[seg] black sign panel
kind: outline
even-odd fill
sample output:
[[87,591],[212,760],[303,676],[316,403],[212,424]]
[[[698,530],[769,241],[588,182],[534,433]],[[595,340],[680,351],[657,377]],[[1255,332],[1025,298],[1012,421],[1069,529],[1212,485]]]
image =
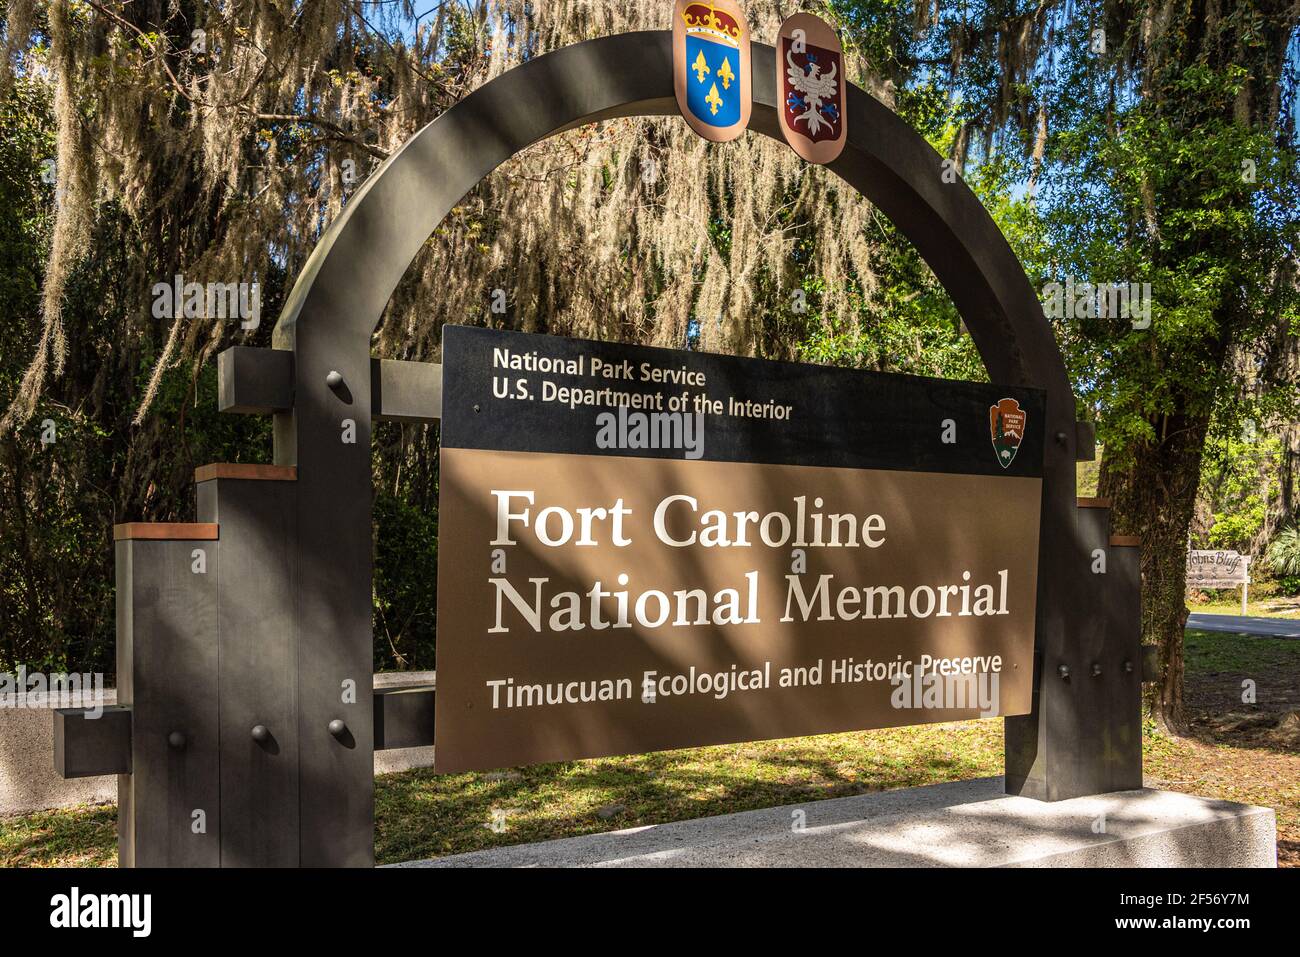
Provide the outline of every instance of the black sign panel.
[[[665,458],[683,458],[683,448],[637,446],[633,414],[703,413],[703,443],[694,456],[709,461],[1041,477],[1044,450],[1045,394],[1037,389],[883,373],[458,326],[444,327],[442,446],[452,448]],[[632,444],[608,442],[610,420],[623,438],[632,430]]]

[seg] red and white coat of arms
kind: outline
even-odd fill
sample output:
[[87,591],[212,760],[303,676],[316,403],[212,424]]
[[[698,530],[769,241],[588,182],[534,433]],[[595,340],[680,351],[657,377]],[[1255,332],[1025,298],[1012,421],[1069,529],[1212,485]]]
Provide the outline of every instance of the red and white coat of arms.
[[810,14],[798,13],[785,20],[779,31],[777,47],[777,86],[781,93],[778,113],[781,132],[792,149],[805,160],[819,164],[829,163],[839,156],[846,141],[846,87],[842,48],[835,31],[822,20]]

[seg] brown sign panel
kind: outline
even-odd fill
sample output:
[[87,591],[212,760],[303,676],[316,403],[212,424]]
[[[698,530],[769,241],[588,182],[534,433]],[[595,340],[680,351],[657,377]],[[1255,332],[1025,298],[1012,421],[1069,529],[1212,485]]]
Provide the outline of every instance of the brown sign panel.
[[[1022,713],[1030,711],[1041,479],[1040,392],[1014,390],[1026,411],[1017,463],[1005,467],[988,441],[988,409],[1011,389],[451,327],[444,332],[445,401],[441,467],[435,767],[447,772],[741,741]],[[648,448],[635,431],[672,406],[708,408],[700,443]],[[839,408],[849,421],[884,419],[879,432],[838,433],[833,420],[806,421],[817,408]],[[880,467],[781,463],[779,459],[869,462]],[[926,456],[927,472],[908,464]]]
[[673,10],[673,64],[675,92],[679,109],[686,121],[697,134],[711,142],[725,142],[738,138],[748,126],[752,109],[752,76],[749,29],[741,6],[733,0],[676,0]]
[[820,164],[830,163],[839,156],[847,140],[847,109],[845,67],[841,45],[835,30],[813,14],[796,13],[783,22],[778,34],[776,65],[776,87],[780,94],[778,108],[779,125],[784,138],[798,155],[809,162]]

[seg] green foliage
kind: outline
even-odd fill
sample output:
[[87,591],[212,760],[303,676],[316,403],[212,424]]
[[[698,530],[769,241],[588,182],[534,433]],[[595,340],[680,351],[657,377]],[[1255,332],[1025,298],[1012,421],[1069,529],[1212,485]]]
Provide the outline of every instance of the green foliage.
[[[1145,331],[1113,318],[1062,322],[1057,333],[1084,404],[1102,410],[1099,432],[1117,468],[1126,464],[1135,445],[1161,441],[1161,421],[1171,415],[1194,419],[1214,418],[1220,434],[1239,431],[1245,419],[1295,412],[1296,385],[1292,378],[1276,378],[1265,393],[1242,395],[1242,379],[1223,373],[1229,343],[1260,347],[1279,329],[1297,328],[1300,292],[1283,278],[1300,236],[1300,185],[1294,152],[1277,142],[1276,134],[1231,119],[1243,83],[1243,68],[1195,66],[1180,75],[1170,90],[1171,103],[1144,98],[1116,104],[1112,85],[1102,80],[1087,86],[1092,108],[1052,137],[1040,206],[1046,242],[1028,261],[1043,278],[1152,283],[1152,325]],[[1254,162],[1255,182],[1243,175],[1244,160]]]
[[1249,552],[1255,539],[1263,530],[1269,507],[1278,490],[1282,446],[1279,437],[1251,431],[1245,437],[1214,435],[1208,440],[1203,461],[1201,495],[1211,509],[1213,521],[1207,536],[1207,547]]
[[1300,595],[1300,575],[1286,575],[1276,579],[1275,582],[1279,594],[1290,596]]
[[1300,589],[1300,536],[1300,526],[1292,525],[1282,530],[1276,535],[1267,552],[1267,560],[1271,569],[1279,578],[1280,587],[1288,594],[1293,594]]
[[[1086,0],[1071,5],[1015,0],[917,6],[903,0],[830,0],[824,5],[873,74],[855,78],[878,92],[941,153],[964,160],[963,178],[989,209],[1037,287],[1064,279],[1151,282],[1155,300],[1150,330],[1112,319],[1061,320],[1055,328],[1085,415],[1097,418],[1109,469],[1129,468],[1145,450],[1212,423],[1206,457],[1192,462],[1214,516],[1209,543],[1240,548],[1260,534],[1277,481],[1278,443],[1240,439],[1242,421],[1272,422],[1295,414],[1295,383],[1281,344],[1300,330],[1300,295],[1294,282],[1300,186],[1292,122],[1262,123],[1259,90],[1269,36],[1295,27],[1291,12],[1267,20],[1252,3],[1230,2],[1212,18],[1193,11],[1185,24],[1153,25],[1137,43],[1144,14],[1131,4]],[[64,309],[69,338],[67,369],[47,387],[28,428],[0,439],[0,664],[112,669],[112,521],[187,519],[193,515],[191,469],[206,462],[264,460],[270,444],[268,421],[216,414],[213,361],[168,370],[145,422],[132,419],[163,349],[170,324],[139,322],[155,270],[199,262],[250,198],[237,190],[207,207],[185,174],[203,166],[184,138],[194,133],[180,112],[156,111],[152,123],[178,122],[174,154],[131,186],[156,213],[130,220],[109,202],[95,207],[92,249],[70,276]],[[756,354],[965,379],[986,377],[977,352],[936,277],[894,225],[877,213],[869,222],[870,271],[849,280],[852,315],[836,323],[819,310],[831,295],[814,264],[827,251],[802,218],[784,208],[774,217],[795,242],[788,275],[761,275],[753,309]],[[437,492],[436,441],[383,423],[375,432],[375,667],[431,668],[436,624]],[[0,107],[0,297],[8,314],[0,330],[0,406],[7,405],[40,338],[40,293],[53,209],[53,189],[40,181],[40,161],[55,152],[46,86],[19,77]],[[283,244],[290,233],[310,244],[320,223],[286,231],[292,212],[325,191],[329,155],[344,145],[310,122],[280,122],[229,161],[244,171],[261,164],[312,171],[283,202],[235,231]],[[431,65],[431,100],[450,102],[473,82],[485,35],[473,17],[454,9],[442,38],[443,63]],[[375,78],[374,109],[393,105],[398,78],[374,66],[385,54],[380,37],[357,30],[354,62],[321,64],[332,90],[353,89],[359,76]],[[498,252],[500,217],[472,204],[458,211],[471,226],[453,236],[478,256]],[[300,267],[297,241],[280,248],[263,283],[263,327],[250,344],[265,344],[283,291],[277,261]],[[1119,53],[1104,58],[1089,53],[1089,31],[1105,23]],[[708,235],[719,256],[733,252],[731,227],[719,217]],[[1130,485],[1153,490],[1169,475],[1134,465]],[[544,329],[564,305],[539,298],[534,319]],[[60,440],[42,446],[39,425],[49,419]],[[1187,46],[1218,32],[1215,50],[1198,52]],[[363,128],[376,114],[349,116],[343,131]],[[129,62],[103,54],[96,70]],[[296,79],[274,76],[269,81],[292,90]],[[1279,96],[1295,97],[1293,75]]]
[[[71,577],[45,582],[32,573],[38,568],[75,570],[91,517],[60,491],[60,477],[76,473],[84,451],[76,447],[72,410],[43,401],[28,429],[0,443],[0,671],[20,662],[44,669],[60,666],[72,653],[92,651],[104,637],[101,629],[78,613],[100,603],[104,582]],[[18,387],[28,349],[36,340],[43,253],[51,222],[50,187],[41,181],[42,162],[53,150],[49,101],[41,85],[19,80],[0,104],[0,259],[0,300],[5,303],[6,319],[0,326],[0,404],[6,403]],[[66,440],[41,443],[52,435]]]
[[425,510],[383,488],[376,491],[373,507],[375,533],[374,600],[375,669],[426,670],[433,668],[437,605],[436,575],[438,534],[436,509]]
[[[927,264],[891,221],[876,213],[869,228],[872,275],[855,290],[857,321],[848,327],[812,318],[797,351],[804,361],[938,377],[985,381],[988,377],[972,339],[964,333],[956,307]],[[899,109],[940,150],[945,150],[955,134],[952,109],[936,86],[924,85],[900,97]],[[1005,167],[990,165],[972,186],[1010,206],[1010,187]],[[810,301],[816,301],[817,288],[806,283]]]
[[374,666],[376,670],[426,670],[434,668],[437,603],[438,484],[437,427],[378,422],[373,433],[375,490],[373,517],[375,543],[373,585]]
[[[142,269],[136,236],[112,204],[98,208],[91,249],[70,275],[64,303],[65,323],[71,331],[63,376],[42,394],[32,419],[17,431],[0,436],[0,671],[23,665],[45,671],[70,670],[114,673],[114,581],[112,524],[140,520],[193,520],[194,513],[193,468],[212,461],[252,461],[270,445],[270,422],[216,413],[216,366],[209,361],[197,371],[174,367],[161,380],[156,410],[143,427],[132,424],[136,403],[163,343],[161,334],[137,349],[124,348],[120,335]],[[54,186],[42,181],[43,160],[53,154],[51,108],[42,85],[18,80],[0,106],[0,284],[7,315],[0,327],[0,407],[10,403],[41,333],[39,293],[54,204]]]

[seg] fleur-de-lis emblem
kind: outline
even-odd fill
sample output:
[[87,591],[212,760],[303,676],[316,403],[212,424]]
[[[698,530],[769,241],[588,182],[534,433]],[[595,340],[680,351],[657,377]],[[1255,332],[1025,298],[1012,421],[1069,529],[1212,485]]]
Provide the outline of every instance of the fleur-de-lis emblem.
[[[711,72],[705,59],[702,49],[692,65],[691,69],[696,72],[698,82],[703,82],[706,75]],[[724,69],[727,67],[724,60]],[[724,79],[724,86],[726,82]]]
[[732,82],[736,78],[732,70],[729,58],[724,58],[722,66],[718,72],[718,77],[722,82],[723,88],[729,90]]
[[711,87],[708,95],[704,100],[709,104],[712,114],[716,115],[723,101],[720,96],[715,82]]

